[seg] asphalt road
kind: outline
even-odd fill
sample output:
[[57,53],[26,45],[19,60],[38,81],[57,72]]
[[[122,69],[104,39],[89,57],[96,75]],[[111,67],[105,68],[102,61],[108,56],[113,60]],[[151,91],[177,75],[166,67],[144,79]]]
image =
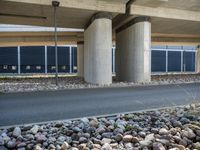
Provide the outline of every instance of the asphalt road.
[[38,122],[49,121],[63,119],[77,118],[80,117],[110,114],[148,109],[171,106],[187,104],[196,101],[200,101],[200,83],[194,83],[190,84],[172,85],[148,86],[133,87],[117,88],[109,88],[87,89],[81,89],[58,91],[39,92],[7,94],[0,94],[0,126],[14,125],[19,124]]

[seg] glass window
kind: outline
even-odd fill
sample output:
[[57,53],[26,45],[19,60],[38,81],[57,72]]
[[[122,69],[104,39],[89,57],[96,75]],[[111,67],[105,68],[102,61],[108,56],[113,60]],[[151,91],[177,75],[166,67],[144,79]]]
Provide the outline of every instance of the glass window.
[[30,70],[31,68],[32,67],[28,65],[27,67],[26,65],[26,70]]
[[183,71],[195,71],[195,52],[185,52],[184,50],[183,57]]
[[74,66],[73,69],[76,70],[77,70],[77,66]]
[[41,70],[41,66],[36,66],[36,70]]
[[159,51],[155,50],[151,52],[152,56],[151,60],[152,66],[151,65],[152,72],[165,72],[166,70],[166,51]]
[[12,70],[16,70],[18,68],[16,66],[12,66],[11,68]]
[[61,68],[62,70],[66,70],[66,66],[62,66]]
[[51,70],[56,70],[56,67],[55,66],[51,66]]
[[3,65],[3,69],[6,70],[8,69],[8,65]]
[[171,72],[180,72],[181,70],[181,52],[179,51],[168,51],[168,71]]

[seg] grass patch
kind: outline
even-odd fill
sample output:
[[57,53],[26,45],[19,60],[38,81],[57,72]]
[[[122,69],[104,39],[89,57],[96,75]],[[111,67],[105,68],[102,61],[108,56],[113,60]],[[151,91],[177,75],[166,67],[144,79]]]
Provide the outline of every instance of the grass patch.
[[133,129],[133,126],[128,124],[125,126],[125,131],[129,131]]

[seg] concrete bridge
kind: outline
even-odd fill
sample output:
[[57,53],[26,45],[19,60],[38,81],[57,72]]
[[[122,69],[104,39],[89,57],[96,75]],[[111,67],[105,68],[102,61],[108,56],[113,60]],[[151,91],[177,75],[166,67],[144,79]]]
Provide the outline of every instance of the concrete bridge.
[[[177,43],[199,45],[200,41],[200,12],[200,4],[199,0],[72,0],[60,0],[60,6],[58,9],[58,27],[68,28],[85,29],[81,32],[59,32],[60,42],[77,42],[78,48],[78,67],[83,71],[78,74],[84,77],[87,82],[98,84],[109,84],[112,82],[111,61],[111,55],[110,50],[114,41],[116,45],[117,67],[116,73],[119,80],[133,82],[150,82],[151,62],[151,53],[150,48],[152,43],[170,43],[172,44]],[[53,8],[51,5],[51,0],[4,0],[0,2],[0,23],[10,24],[33,25],[49,27],[53,27]],[[53,38],[53,32],[17,33],[6,33],[0,33],[1,38],[0,42],[6,44],[6,40],[10,44],[15,42],[23,45],[25,42],[34,43],[40,43],[42,42],[51,43]],[[200,65],[200,57],[198,60]]]

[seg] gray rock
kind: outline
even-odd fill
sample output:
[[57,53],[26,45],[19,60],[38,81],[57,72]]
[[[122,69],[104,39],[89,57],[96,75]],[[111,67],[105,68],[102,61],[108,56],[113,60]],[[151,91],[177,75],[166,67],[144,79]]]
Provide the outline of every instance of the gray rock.
[[57,142],[60,143],[64,143],[66,139],[67,138],[63,136],[59,136],[57,139]]
[[105,132],[105,128],[101,126],[102,127],[97,128],[96,132],[100,134],[104,133]]
[[57,121],[59,122],[56,122],[54,126],[58,128],[62,127],[63,126],[63,122],[61,121]]
[[152,133],[157,134],[159,133],[159,129],[157,128],[152,128],[151,131]]
[[188,144],[186,139],[181,139],[179,142],[179,144],[185,146],[186,148]]
[[189,128],[186,128],[186,129],[182,131],[182,136],[184,137],[188,137],[186,138],[192,139],[196,137],[195,133],[193,132],[194,131]]
[[26,143],[22,142],[18,144],[17,145],[18,148],[22,147],[26,147]]
[[73,131],[77,133],[82,131],[81,130],[79,127],[75,127],[74,126]]
[[33,140],[34,138],[35,137],[31,134],[26,134],[24,137],[29,140]]
[[123,137],[123,141],[126,142],[132,142],[133,136],[131,135],[126,135]]
[[200,150],[200,142],[197,142],[193,144],[193,147],[198,150]]
[[0,146],[4,145],[4,141],[3,137],[0,136]]
[[44,150],[38,145],[36,145],[35,150]]
[[98,128],[99,123],[98,120],[92,120],[89,122],[90,126],[97,128]]
[[170,141],[166,139],[156,139],[156,141],[164,145],[169,146],[170,145]]
[[133,137],[132,140],[133,143],[139,143],[139,139],[137,137]]
[[82,118],[81,120],[84,124],[88,124],[89,122],[88,118]]
[[159,131],[159,134],[162,135],[167,135],[169,132],[167,129],[163,128],[162,127]]
[[51,144],[52,144],[56,142],[56,138],[54,137],[49,137],[47,140],[48,143]]
[[92,139],[94,144],[102,145],[101,144],[101,140],[97,139],[98,138],[94,138]]
[[173,123],[172,123],[174,127],[178,127],[182,128],[182,123],[179,121],[175,121],[177,120],[173,121]]
[[38,143],[42,143],[47,140],[46,136],[40,133],[38,134],[36,134],[35,138],[36,136],[36,140]]
[[34,146],[34,144],[27,144],[26,149],[28,150],[32,150]]
[[108,138],[103,138],[101,142],[104,144],[106,143],[110,144],[112,140]]
[[200,130],[196,130],[196,133],[199,137],[200,135]]
[[152,141],[144,140],[143,140],[139,142],[142,148],[147,147],[149,147],[152,143]]
[[48,147],[48,149],[52,150],[50,149],[56,149],[56,147],[52,144],[51,143]]
[[110,138],[114,135],[113,134],[112,132],[106,132],[102,134],[102,137],[105,138]]
[[13,131],[13,136],[16,137],[21,136],[21,129],[19,127],[15,127],[15,129]]
[[8,143],[6,144],[9,149],[12,149],[16,147],[16,141],[12,140],[13,141],[8,141]]
[[145,139],[145,140],[139,142],[141,146],[141,147],[145,148],[143,147],[148,147],[153,143],[154,139],[155,141],[154,134],[150,134],[146,136]]
[[121,134],[116,134],[118,135],[114,136],[114,139],[118,142],[119,142],[123,139],[123,135]]
[[68,150],[69,146],[70,147],[68,143],[67,142],[63,142],[62,147],[61,145],[61,150]]
[[110,144],[106,143],[101,147],[101,150],[112,150],[112,146],[111,148]]
[[87,143],[88,139],[87,141],[87,138],[83,137],[80,137],[79,140],[80,143]]
[[157,142],[153,143],[153,150],[166,150],[165,147],[160,143]]
[[39,129],[39,126],[38,125],[34,125],[30,130],[32,134],[37,134]]
[[133,150],[133,144],[131,143],[125,143],[124,145],[126,149],[127,150]]
[[16,149],[18,150],[27,150],[23,147],[19,147],[19,148]]
[[141,131],[138,133],[139,135],[140,136],[143,138],[145,138],[146,134],[147,133]]

